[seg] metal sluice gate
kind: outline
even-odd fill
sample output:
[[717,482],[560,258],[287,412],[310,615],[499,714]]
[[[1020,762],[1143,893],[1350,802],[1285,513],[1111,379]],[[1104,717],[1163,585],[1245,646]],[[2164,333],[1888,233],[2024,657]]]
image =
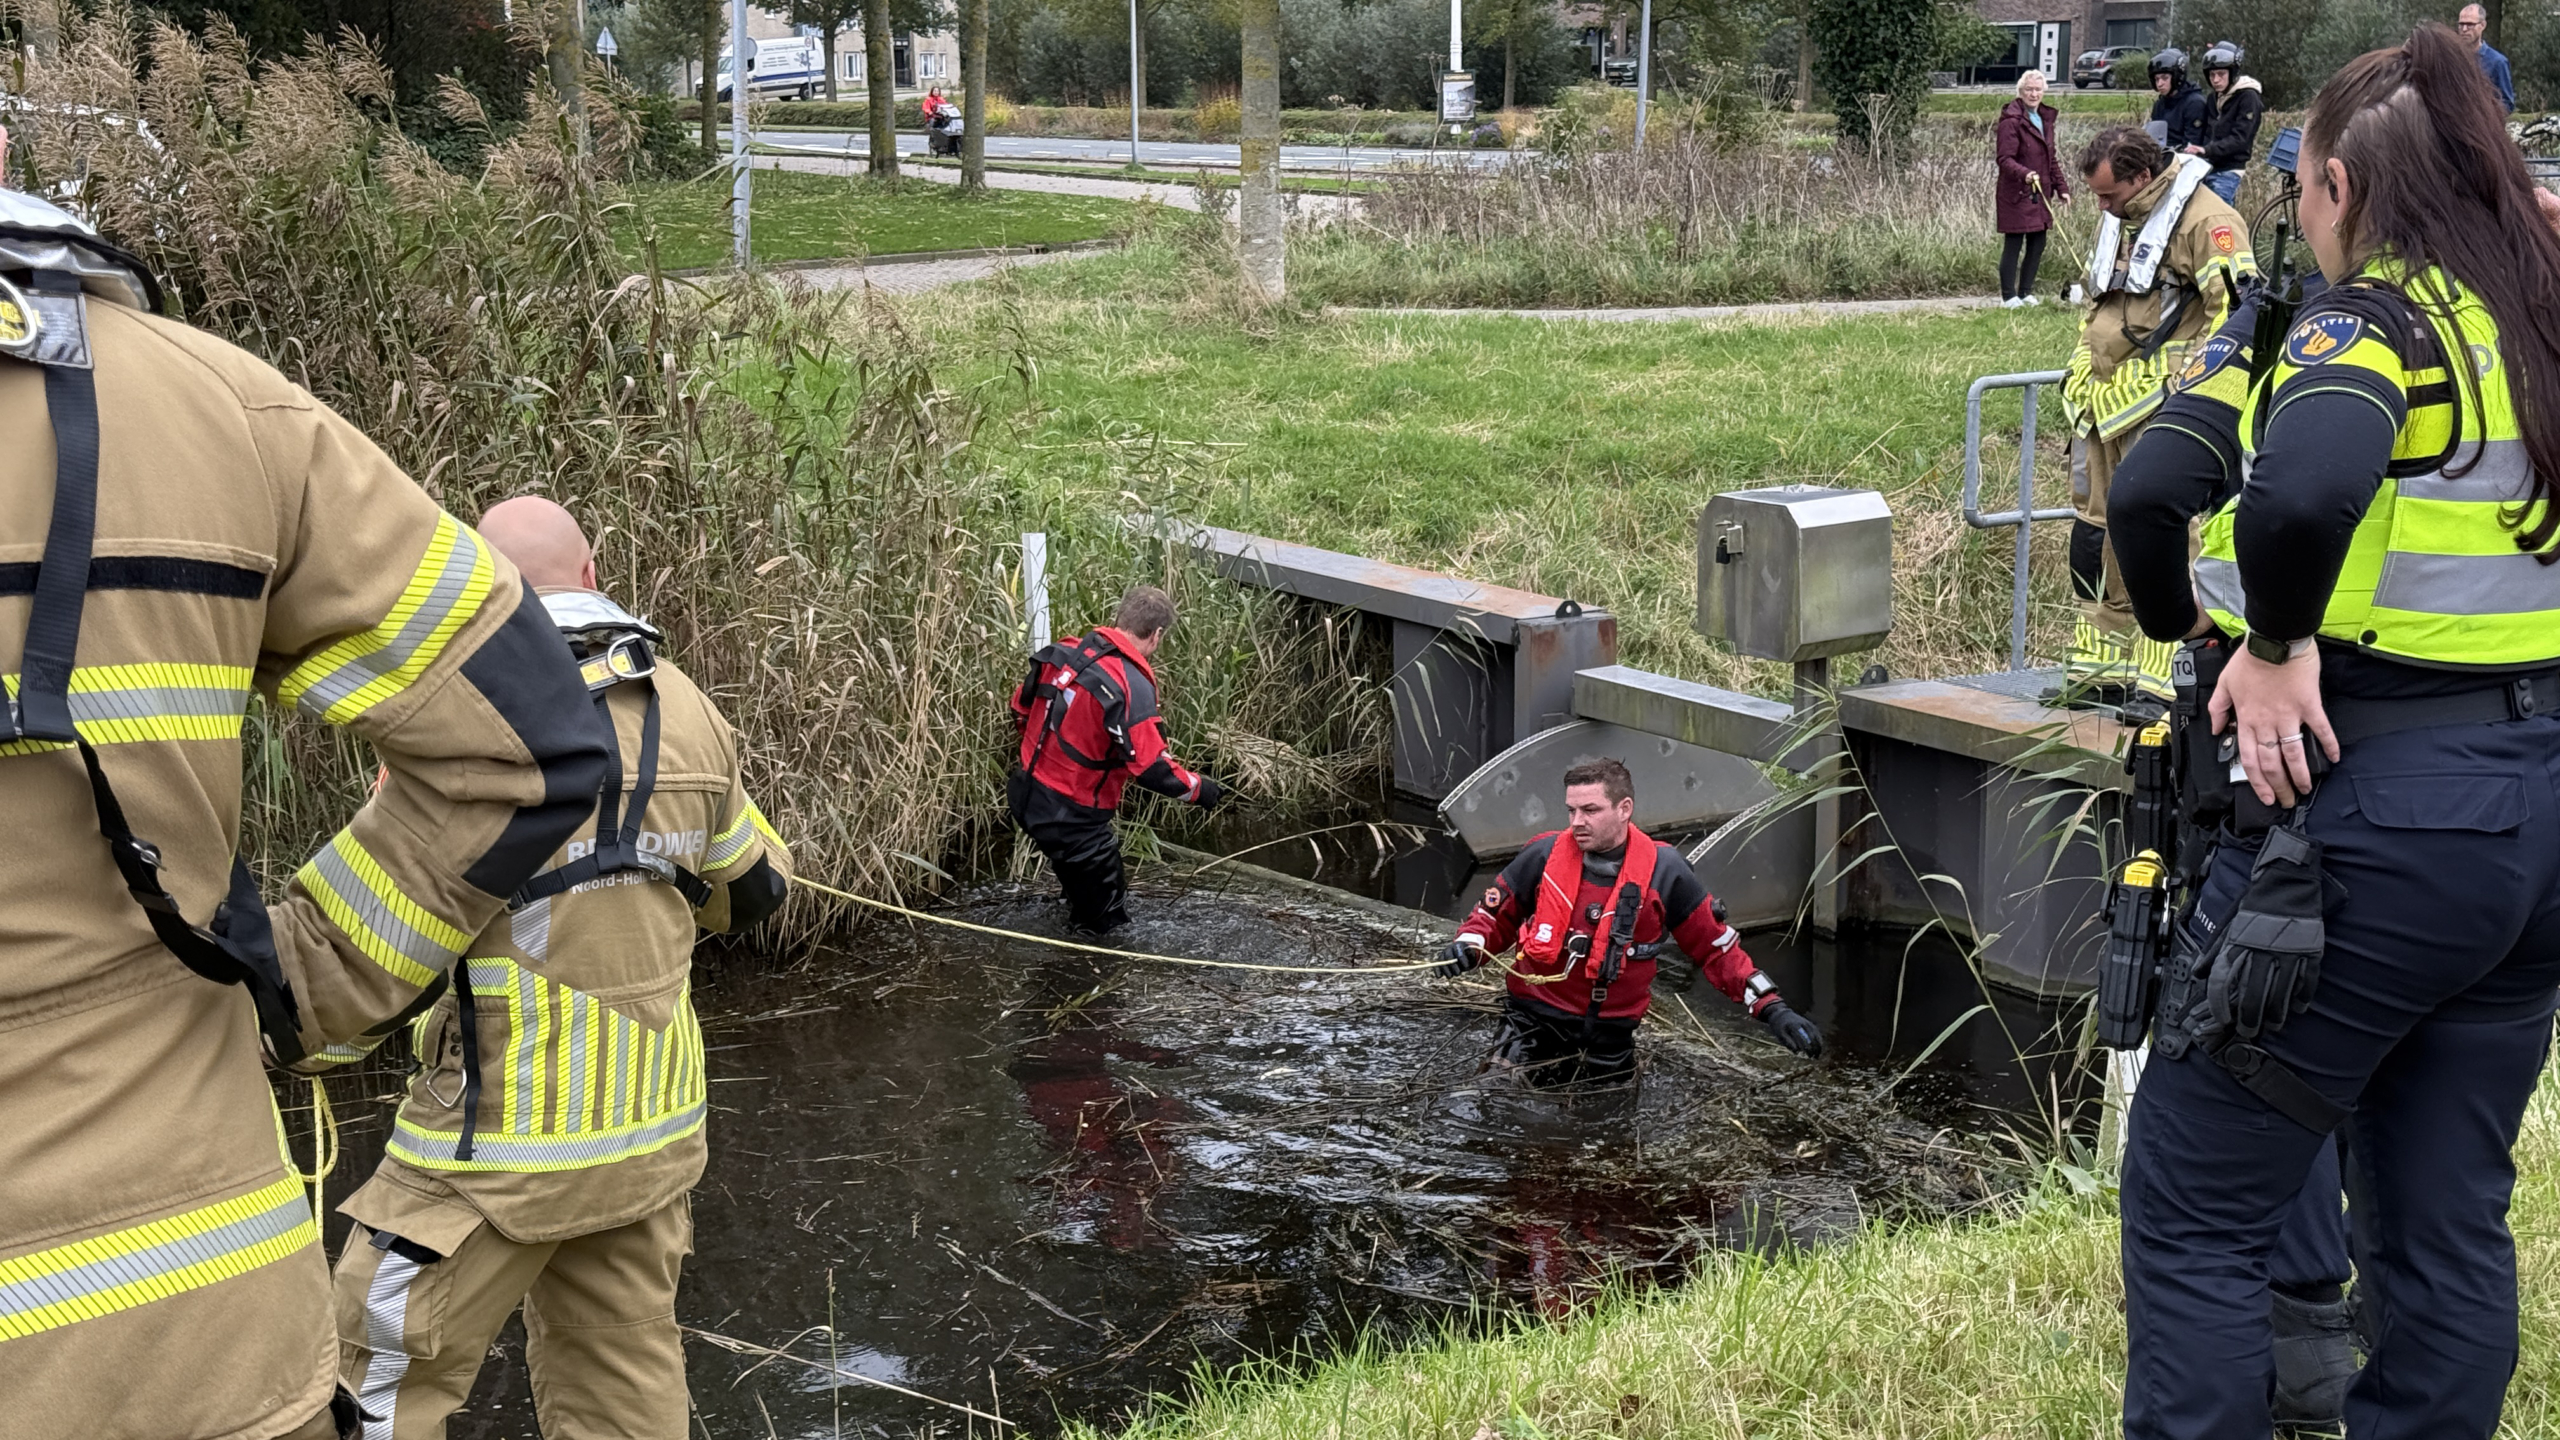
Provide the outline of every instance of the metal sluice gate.
[[[2061,672],[2025,666],[2028,526],[2071,513],[2033,508],[2034,396],[2056,373],[1987,377],[1968,391],[1965,515],[1972,526],[2017,528],[2009,671],[1896,681],[1875,667],[1848,684],[1832,684],[1832,663],[1883,643],[1892,625],[1892,513],[1879,492],[1790,485],[1716,494],[1697,516],[1697,631],[1796,670],[1791,704],[1618,665],[1615,618],[1572,601],[1210,527],[1155,526],[1227,579],[1385,618],[1393,625],[1394,783],[1400,795],[1430,804],[1480,861],[1500,860],[1559,824],[1554,778],[1577,760],[1614,755],[1635,773],[1639,821],[1655,833],[1712,832],[1691,854],[1738,926],[1808,924],[1819,934],[1858,924],[1945,928],[1971,942],[1991,979],[2042,996],[2078,995],[2094,986],[2105,934],[2095,921],[2127,789],[2124,728],[2110,712],[2055,710],[2041,701]],[[2027,391],[2017,507],[2006,512],[1980,510],[1981,397],[1999,387]]]

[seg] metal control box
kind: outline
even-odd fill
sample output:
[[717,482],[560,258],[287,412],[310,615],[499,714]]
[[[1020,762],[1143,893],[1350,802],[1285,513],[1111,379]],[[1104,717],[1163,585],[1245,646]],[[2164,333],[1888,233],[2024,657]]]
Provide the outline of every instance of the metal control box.
[[1783,486],[1721,493],[1708,501],[1698,521],[1698,605],[1695,627],[1701,634],[1724,639],[1745,656],[1802,663],[1870,648],[1883,641],[1892,625],[1892,511],[1880,492],[1813,486]]

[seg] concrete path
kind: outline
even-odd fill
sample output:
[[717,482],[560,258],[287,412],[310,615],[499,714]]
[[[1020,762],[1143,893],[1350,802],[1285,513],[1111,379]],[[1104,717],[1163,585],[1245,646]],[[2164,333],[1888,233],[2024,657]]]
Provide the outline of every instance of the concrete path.
[[[1380,171],[1401,165],[1444,164],[1490,168],[1509,163],[1510,153],[1502,150],[1435,150],[1399,147],[1282,145],[1280,164],[1287,171]],[[986,141],[989,159],[1100,164],[1127,164],[1131,148],[1127,138],[1021,137],[989,134]],[[1205,142],[1141,141],[1138,147],[1142,165],[1159,169],[1239,168],[1240,146]],[[758,144],[838,150],[857,156],[868,156],[868,134],[858,131],[750,130],[750,138]],[[925,154],[925,138],[920,131],[899,134],[897,147],[901,156]]]
[[1678,322],[1753,321],[1907,313],[1949,313],[2000,306],[1997,297],[1973,296],[1851,301],[1782,302],[1747,305],[1561,309],[1423,308],[1335,309],[1344,314],[1473,317],[1499,316],[1535,319],[1607,322]]
[[1062,251],[938,260],[801,269],[790,273],[817,289],[851,289],[865,286],[889,294],[916,294],[952,285],[991,278],[1009,267],[1040,265],[1096,252]]
[[[989,170],[986,179],[992,189],[1111,198],[1124,201],[1151,200],[1172,208],[1195,211],[1199,208],[1198,193],[1191,184],[1132,180],[1095,176]],[[1358,213],[1363,202],[1360,196],[1316,195],[1283,192],[1294,216],[1310,217],[1321,223]],[[840,160],[814,156],[755,156],[752,167],[840,175],[855,173],[862,162],[859,156]],[[956,166],[901,166],[901,176],[941,184],[958,185],[960,176]]]

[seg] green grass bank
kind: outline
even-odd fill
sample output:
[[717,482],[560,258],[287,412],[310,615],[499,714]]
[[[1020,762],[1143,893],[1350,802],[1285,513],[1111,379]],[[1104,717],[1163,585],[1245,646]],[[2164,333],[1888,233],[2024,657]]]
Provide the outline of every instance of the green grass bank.
[[[1970,531],[1960,520],[1963,390],[1977,374],[2062,364],[2072,340],[2070,317],[2050,309],[1712,325],[1381,315],[1315,310],[1241,321],[1214,263],[1161,233],[1123,252],[1016,272],[1011,280],[938,295],[934,343],[947,376],[965,389],[1003,376],[1013,344],[1039,357],[1037,380],[980,438],[983,453],[1063,507],[1089,511],[1136,504],[1238,529],[1572,597],[1615,611],[1628,664],[1777,694],[1781,668],[1741,660],[1693,633],[1694,512],[1714,491],[1797,481],[1875,487],[1897,507],[1899,626],[1881,658],[1899,673],[1993,668],[2005,661],[2010,533]],[[2058,526],[2038,535],[2035,639],[2050,653],[2065,637]],[[2058,452],[2039,461],[2051,505],[2064,487]],[[2014,485],[2015,448],[1993,448],[1986,464]]]
[[[1096,197],[996,189],[968,196],[952,185],[916,180],[887,183],[865,178],[758,169],[754,175],[750,233],[757,258],[767,263],[1082,241],[1105,237],[1127,228],[1132,207],[1125,201]],[[643,237],[655,231],[661,266],[671,269],[706,268],[727,264],[732,252],[729,187],[724,177],[715,180],[638,182],[625,188],[627,207],[616,214],[615,243],[626,260],[637,265],[644,257]]]

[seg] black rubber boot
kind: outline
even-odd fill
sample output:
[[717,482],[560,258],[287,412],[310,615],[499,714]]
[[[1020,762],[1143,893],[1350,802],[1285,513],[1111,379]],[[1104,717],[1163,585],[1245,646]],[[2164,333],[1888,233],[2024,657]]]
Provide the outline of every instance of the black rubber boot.
[[2358,1370],[2347,1303],[2342,1294],[2313,1301],[2277,1291],[2270,1292],[2276,1379],[2273,1416],[2283,1434],[2301,1436],[2342,1434],[2344,1397]]

